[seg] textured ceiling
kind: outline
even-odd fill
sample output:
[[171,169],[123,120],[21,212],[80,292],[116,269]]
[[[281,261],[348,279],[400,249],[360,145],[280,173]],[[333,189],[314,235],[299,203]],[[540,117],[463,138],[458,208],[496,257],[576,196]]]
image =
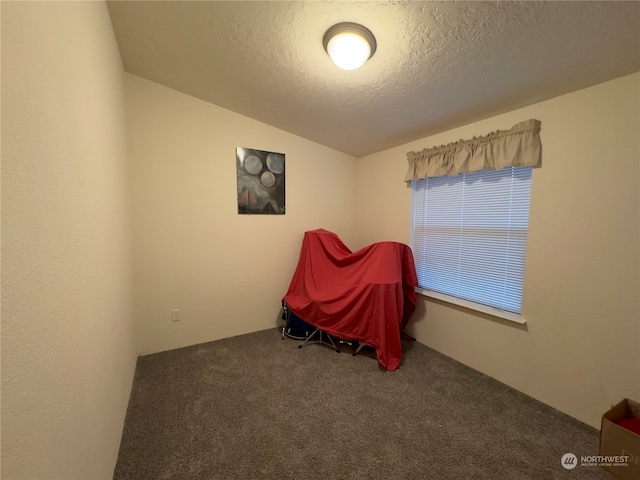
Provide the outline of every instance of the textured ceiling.
[[[259,1],[112,1],[108,5],[125,70],[158,83],[349,154],[359,157],[640,70],[640,2],[596,1],[389,2]],[[368,27],[377,36],[378,50],[360,70],[342,71],[333,64],[323,49],[322,36],[331,25],[344,21],[355,21]]]

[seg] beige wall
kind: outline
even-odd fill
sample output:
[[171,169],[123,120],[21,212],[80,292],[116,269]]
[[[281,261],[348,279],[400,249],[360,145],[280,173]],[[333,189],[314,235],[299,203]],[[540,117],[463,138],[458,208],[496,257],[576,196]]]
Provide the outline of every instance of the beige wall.
[[497,129],[505,129],[532,117],[542,121],[543,167],[534,171],[523,305],[526,328],[421,296],[412,329],[419,341],[599,429],[600,415],[613,403],[625,397],[640,398],[639,224],[640,216],[639,184],[640,174],[640,74],[635,74],[359,159],[357,199],[358,245],[388,239],[409,242],[410,191],[403,183],[407,152],[486,134]]
[[2,479],[107,479],[112,477],[135,365],[131,308],[131,269],[128,225],[122,67],[105,3],[90,2],[18,3],[2,2],[2,459]]
[[[280,302],[287,289],[297,262],[304,230],[320,228],[334,231],[349,245],[355,241],[355,159],[309,141],[127,73],[126,86],[128,153],[130,161],[134,250],[134,297],[138,344],[142,353],[146,354],[274,327],[279,324]],[[284,153],[286,157],[286,215],[237,215],[235,150],[237,146]],[[180,308],[182,318],[180,322],[171,323],[171,310]]]

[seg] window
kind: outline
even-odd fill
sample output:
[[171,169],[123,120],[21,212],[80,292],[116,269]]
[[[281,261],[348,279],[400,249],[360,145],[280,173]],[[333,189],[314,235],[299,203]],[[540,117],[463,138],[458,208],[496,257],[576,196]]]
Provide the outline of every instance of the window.
[[427,296],[432,292],[441,298],[492,313],[495,309],[506,313],[505,318],[517,319],[521,312],[532,167],[508,167],[497,171],[481,170],[472,173],[412,180],[412,244],[420,289],[426,290]]

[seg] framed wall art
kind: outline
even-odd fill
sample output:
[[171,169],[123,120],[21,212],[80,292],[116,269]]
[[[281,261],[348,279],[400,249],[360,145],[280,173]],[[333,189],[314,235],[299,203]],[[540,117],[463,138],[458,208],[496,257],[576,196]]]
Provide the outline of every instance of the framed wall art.
[[285,215],[285,154],[238,147],[236,151],[237,186],[237,196],[238,214]]

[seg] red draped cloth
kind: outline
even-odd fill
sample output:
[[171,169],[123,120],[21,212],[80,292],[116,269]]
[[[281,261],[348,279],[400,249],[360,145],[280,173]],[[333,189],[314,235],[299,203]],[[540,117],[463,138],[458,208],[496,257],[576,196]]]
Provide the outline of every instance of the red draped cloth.
[[379,362],[388,370],[395,370],[400,364],[402,353],[400,333],[415,309],[417,279],[412,251],[407,245],[395,242],[380,242],[353,252],[334,233],[320,229],[305,232],[299,261],[285,297],[286,304],[293,313],[308,323],[340,339],[355,340],[375,348]]

